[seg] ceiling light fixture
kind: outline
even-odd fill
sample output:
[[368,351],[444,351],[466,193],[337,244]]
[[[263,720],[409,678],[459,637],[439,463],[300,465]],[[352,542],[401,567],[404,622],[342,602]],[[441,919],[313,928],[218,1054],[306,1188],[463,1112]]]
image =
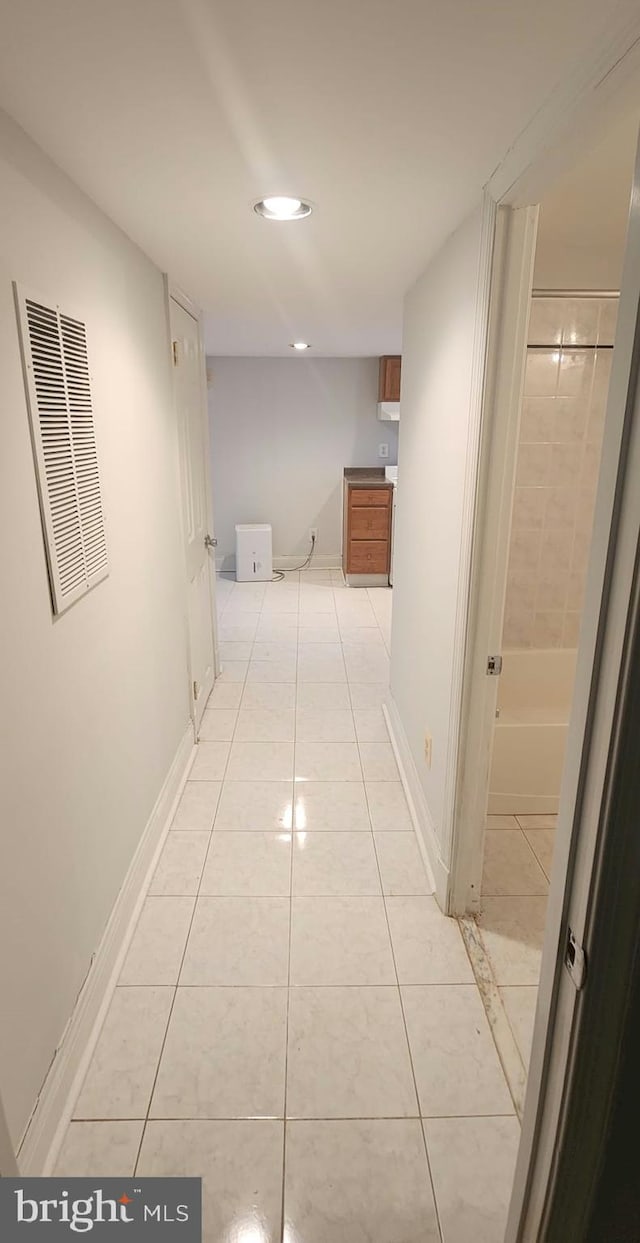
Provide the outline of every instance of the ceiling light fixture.
[[305,351],[311,348],[310,343],[300,342],[295,342],[290,344],[290,348],[299,351]]
[[289,221],[303,218],[311,214],[312,206],[299,198],[284,196],[271,196],[254,202],[254,211],[267,219],[281,221]]

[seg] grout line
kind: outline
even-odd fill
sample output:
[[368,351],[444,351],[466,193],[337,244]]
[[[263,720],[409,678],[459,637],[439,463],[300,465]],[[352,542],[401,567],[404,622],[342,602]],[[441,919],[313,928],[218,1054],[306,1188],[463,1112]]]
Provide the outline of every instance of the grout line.
[[[541,897],[548,898],[548,886],[550,882],[547,873],[540,862],[532,845],[529,841],[524,831],[518,821],[518,830],[512,829],[501,829],[493,830],[494,833],[501,834],[511,834],[519,831],[533,860],[535,865],[540,871],[544,879],[547,883],[547,889],[541,893],[537,892],[521,893],[509,891],[508,893],[493,893],[486,887],[483,874],[482,897],[491,898],[501,897],[518,898]],[[496,839],[500,842],[500,837]]]
[[[520,830],[529,849],[538,866],[545,877],[548,883],[550,883],[550,877],[537,855],[532,843],[530,842],[524,829],[520,825]],[[547,830],[541,830],[529,829],[528,832],[534,832],[549,831]],[[546,896],[548,896],[548,890]]]
[[[392,1115],[388,1114],[338,1115],[327,1116],[315,1115],[301,1115],[291,1116],[288,1121],[307,1122],[396,1121],[404,1121],[463,1120],[481,1118],[515,1118],[514,1113],[482,1113],[480,1114],[412,1114]],[[149,1120],[155,1122],[279,1122],[284,1120],[283,1115],[273,1114],[239,1115],[162,1115]],[[123,1118],[99,1117],[74,1118],[70,1124],[81,1123],[145,1122],[144,1116]]]
[[[365,794],[371,827],[371,833],[382,894],[387,932],[389,940],[396,979],[396,985],[405,1036],[418,1111],[420,1117],[421,1105],[413,1056],[410,1042],[394,945],[391,930],[387,906],[387,896],[384,891],[382,875],[370,807],[368,792],[365,783]],[[429,1180],[440,1240],[444,1238],[440,1217],[424,1128],[421,1121],[421,1130]]]
[[299,668],[299,606],[298,608],[298,626],[296,630],[296,675],[294,699],[293,742],[293,769],[291,785],[291,809],[289,888],[289,918],[288,941],[286,1012],[285,1027],[284,1068],[283,1130],[282,1139],[282,1175],[280,1240],[284,1243],[285,1220],[286,1153],[287,1131],[288,1058],[291,987],[292,904],[293,874],[296,822],[296,769],[298,682]]
[[[136,1174],[149,1117],[158,1077],[180,984],[180,980],[198,904],[203,877],[213,838],[214,833],[213,822],[209,834],[209,840],[203,861],[191,916],[179,965],[171,1003],[150,1092],[148,1099],[146,1112],[134,1167],[134,1176]],[[225,763],[223,775],[221,779],[221,789],[225,778],[231,753],[230,743]]]
[[[360,990],[373,989],[396,989],[397,984],[351,982],[344,984],[320,984],[310,981],[299,984],[275,984],[271,985],[259,984],[201,984],[191,983],[178,985],[182,989],[224,989],[237,988],[257,990],[281,990],[288,986],[291,990],[314,989],[356,989]],[[478,985],[473,981],[465,980],[456,982],[404,983],[399,986],[404,990],[453,989],[475,989]],[[153,983],[117,985],[119,989],[143,989],[174,988],[174,984],[165,980]],[[500,986],[500,990],[512,988],[537,988],[537,985],[509,985]],[[343,895],[332,895],[329,900],[340,901]],[[374,899],[379,902],[381,895],[377,894]],[[294,898],[297,902],[306,900],[303,898]],[[314,901],[316,896],[312,895],[310,900]],[[286,901],[286,898],[282,898],[277,901]]]

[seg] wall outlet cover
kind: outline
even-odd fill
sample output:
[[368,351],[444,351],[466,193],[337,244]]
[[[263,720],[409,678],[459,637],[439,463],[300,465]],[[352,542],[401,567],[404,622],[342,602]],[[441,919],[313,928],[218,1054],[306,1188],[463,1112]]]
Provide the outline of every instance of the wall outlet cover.
[[389,447],[388,443],[380,443],[378,449],[378,454],[379,458],[383,459],[387,459],[389,456]]

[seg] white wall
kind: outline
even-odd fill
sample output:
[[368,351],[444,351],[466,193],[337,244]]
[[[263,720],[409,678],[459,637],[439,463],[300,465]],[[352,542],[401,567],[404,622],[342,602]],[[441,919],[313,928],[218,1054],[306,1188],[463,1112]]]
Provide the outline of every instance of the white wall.
[[543,203],[536,252],[534,274],[534,288],[544,290],[599,290],[614,291],[619,289],[624,255],[624,238],[622,245],[592,245],[586,246],[555,240],[544,232],[544,207]]
[[214,511],[219,561],[226,568],[234,568],[235,523],[268,522],[272,523],[274,556],[305,556],[308,550],[308,529],[318,527],[317,553],[339,564],[342,544],[342,473],[345,466],[386,465],[378,457],[378,444],[389,443],[388,465],[397,463],[398,425],[377,421],[378,360],[373,358],[331,358],[311,359],[294,357],[286,359],[266,358],[208,358]]
[[[0,1087],[14,1144],[19,1141],[128,867],[188,722],[183,579],[177,496],[176,437],[172,413],[162,278],[150,261],[59,172],[9,119],[0,114],[0,406],[2,413],[0,484],[1,649],[2,653],[0,780],[0,998]],[[58,619],[52,619],[11,283],[15,279],[87,316],[111,571],[109,578]]]
[[[427,823],[422,826],[446,868],[450,827],[446,795],[448,755],[452,740],[451,726],[460,707],[455,702],[455,636],[460,588],[469,572],[461,551],[466,472],[477,455],[477,445],[469,444],[475,324],[481,240],[481,213],[479,209],[449,238],[405,299],[403,346],[402,429],[399,464],[391,667],[391,689],[397,718],[414,768]],[[427,732],[432,735],[432,768],[425,764],[424,740]]]
[[621,280],[638,135],[637,101],[631,112],[625,110],[601,132],[595,145],[590,145],[562,173],[544,195],[540,207],[535,260],[534,286],[539,289],[570,290],[619,290]]

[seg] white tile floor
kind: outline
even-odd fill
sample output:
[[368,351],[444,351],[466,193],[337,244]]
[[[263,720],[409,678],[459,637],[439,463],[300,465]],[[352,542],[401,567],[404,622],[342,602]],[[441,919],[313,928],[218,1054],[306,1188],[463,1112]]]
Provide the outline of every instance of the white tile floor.
[[520,1130],[457,923],[444,919],[429,891],[381,710],[388,677],[391,591],[347,590],[336,572],[289,575],[283,584],[239,585],[222,579],[219,588],[224,669],[205,715],[198,754],[164,849],[59,1158],[57,1172],[68,1174],[187,1174],[204,1176],[205,1243],[501,1243]]
[[552,815],[488,816],[487,824],[482,891],[482,913],[479,920],[480,931],[487,954],[524,1067],[528,1070],[540,971],[548,892],[555,837],[557,816]]

